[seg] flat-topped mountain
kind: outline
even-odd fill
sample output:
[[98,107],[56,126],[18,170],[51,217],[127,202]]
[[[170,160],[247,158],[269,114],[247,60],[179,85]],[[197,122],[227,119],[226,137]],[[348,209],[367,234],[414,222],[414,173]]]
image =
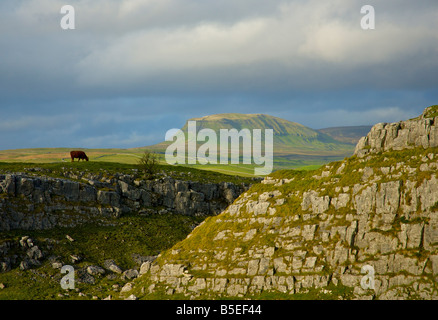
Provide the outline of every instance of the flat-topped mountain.
[[[342,143],[323,133],[300,124],[276,117],[263,114],[248,114],[228,113],[224,114],[218,114],[189,119],[181,130],[187,134],[187,126],[188,121],[196,121],[197,131],[204,129],[211,129],[218,133],[220,129],[236,129],[239,131],[243,129],[259,129],[263,130],[268,129],[273,129],[274,139],[274,155],[290,154],[329,155],[340,155],[349,154],[353,148],[350,144]],[[163,150],[169,143],[164,142],[156,146],[160,146]]]
[[[354,145],[334,139],[328,135],[300,124],[276,117],[264,114],[249,114],[225,113],[196,118],[189,119],[181,129],[186,134],[187,142],[190,138],[187,133],[189,121],[196,121],[196,126],[197,132],[203,129],[212,129],[219,138],[221,128],[222,129],[235,129],[239,132],[243,129],[249,129],[251,133],[255,129],[262,130],[262,134],[267,129],[273,129],[273,160],[274,170],[290,168],[315,168],[332,161],[339,160],[352,155],[354,150]],[[146,148],[160,153],[164,153],[171,142],[163,142]],[[215,165],[217,166],[209,166],[218,170],[222,169],[223,165]],[[204,142],[197,141],[197,146],[200,147]],[[202,169],[208,169],[209,165],[204,165]],[[244,169],[245,165],[240,165],[238,169]],[[218,140],[218,151],[219,149],[219,139]]]
[[[273,173],[241,195],[222,214],[207,219],[189,234],[187,238],[161,254],[154,263],[146,263],[142,268],[142,276],[134,281],[125,295],[133,294],[140,298],[186,298],[317,299],[438,299],[438,179],[436,174],[438,167],[438,148],[430,143],[410,145],[410,141],[426,141],[415,139],[414,135],[429,132],[428,141],[433,141],[431,133],[436,132],[436,118],[422,116],[417,119],[373,127],[369,135],[358,144],[357,150],[373,150],[364,157],[354,156],[325,166],[315,171],[300,171],[286,170]],[[397,150],[377,147],[379,139],[369,139],[378,129],[393,132],[391,128],[398,128],[399,136],[409,135],[406,146]],[[424,111],[426,115],[434,114],[433,109]],[[398,136],[386,136],[396,140]],[[383,144],[391,142],[386,138]]]

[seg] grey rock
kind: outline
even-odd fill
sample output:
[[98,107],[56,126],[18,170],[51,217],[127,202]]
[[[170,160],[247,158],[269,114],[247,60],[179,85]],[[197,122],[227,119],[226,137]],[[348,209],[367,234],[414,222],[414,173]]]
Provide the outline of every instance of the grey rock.
[[11,263],[8,261],[1,261],[0,264],[0,272],[6,272],[11,270]]
[[266,258],[261,258],[259,264],[259,268],[258,273],[259,275],[263,275],[267,273],[270,267],[270,259]]
[[365,167],[363,171],[362,181],[367,181],[374,173],[374,172],[373,168],[367,167]]
[[198,292],[206,289],[206,282],[205,278],[197,278],[192,286],[188,287],[188,289],[189,291]]
[[38,260],[43,258],[43,254],[41,250],[37,247],[39,246],[33,246],[26,252],[27,256],[31,259],[35,259]]
[[71,262],[74,263],[80,263],[78,262],[82,261],[82,257],[78,255],[74,254],[72,255],[70,255]]
[[140,268],[139,275],[142,275],[148,273],[150,269],[152,263],[149,261],[147,261],[142,263]]
[[33,240],[28,236],[24,236],[20,239],[19,243],[21,247],[26,248],[31,248],[34,244],[33,245]]
[[96,282],[94,277],[88,273],[86,269],[82,269],[77,271],[77,279],[79,283],[90,284],[95,284],[95,282]]
[[[229,205],[244,191],[250,186],[237,186],[231,183],[205,183],[186,181],[180,181],[167,177],[150,181],[135,181],[131,176],[116,174],[114,179],[103,179],[97,175],[81,173],[75,175],[65,171],[65,177],[76,179],[82,179],[85,183],[65,179],[31,176],[21,173],[0,175],[0,191],[8,195],[5,200],[0,201],[0,210],[5,213],[0,216],[0,231],[15,229],[33,230],[48,229],[55,227],[71,227],[88,222],[87,216],[94,217],[99,216],[117,219],[122,213],[132,211],[151,214],[156,213],[153,207],[164,206],[160,212],[164,214],[172,213],[188,215],[217,215]],[[28,203],[26,209],[16,210],[17,196],[24,197]],[[36,203],[43,207],[42,212],[35,214]]]
[[438,146],[438,126],[435,125],[438,123],[438,117],[432,118],[426,118],[427,108],[420,118],[394,123],[381,123],[374,125],[368,135],[360,139],[353,153],[359,157],[363,157],[369,154],[375,153],[383,151],[409,149],[415,147],[429,148]]
[[139,254],[132,254],[132,257],[135,263],[138,263],[136,264],[140,265],[145,262],[152,262],[158,257],[156,256],[143,256]]
[[265,215],[269,206],[270,206],[270,203],[266,201],[257,201],[249,200],[246,205],[247,211],[247,212],[252,213],[256,216],[261,215]]
[[319,225],[304,225],[302,233],[302,235],[304,239],[309,241],[314,239],[315,233],[318,226]]
[[99,190],[97,193],[97,201],[102,204],[116,206],[116,207],[120,206],[120,197],[118,193],[111,191],[105,191]]
[[257,274],[259,266],[259,262],[261,262],[257,259],[258,260],[251,260],[248,262],[248,266],[247,273],[249,276],[253,276]]
[[105,260],[104,262],[104,266],[106,269],[115,273],[122,274],[123,271],[122,270],[115,262],[114,260]]
[[432,255],[434,256],[430,256],[430,262],[431,260],[433,274],[434,276],[438,275],[438,255]]
[[347,193],[342,193],[337,196],[339,197],[335,197],[331,199],[331,205],[333,205],[336,210],[346,207],[350,200],[350,195]]
[[132,282],[129,282],[125,284],[120,291],[120,293],[123,293],[128,292],[132,290],[134,286]]
[[31,268],[31,264],[26,260],[23,260],[20,264],[19,266],[20,270],[27,270]]
[[314,214],[315,213],[316,214],[323,213],[328,210],[330,203],[330,197],[328,196],[319,196],[318,192],[311,190],[311,191],[303,193],[303,200],[301,204],[302,210],[308,210],[311,208]]
[[161,275],[166,277],[177,277],[183,275],[186,268],[183,264],[165,264],[164,266],[163,264],[161,271]]
[[101,267],[97,266],[88,266],[87,269],[88,274],[92,275],[93,276],[100,275],[104,275],[105,273],[105,269]]
[[129,270],[125,270],[122,274],[123,277],[127,279],[134,279],[138,277],[139,273],[137,270],[133,269],[127,269]]
[[417,224],[403,224],[402,222],[401,226],[401,230],[399,234],[399,238],[403,248],[408,248],[410,249],[415,248],[419,248],[421,241],[422,241],[424,225],[423,223]]
[[436,245],[438,242],[438,218],[435,214],[430,220],[428,224],[424,225],[424,228],[423,245],[426,250],[433,251],[435,247],[436,249]]

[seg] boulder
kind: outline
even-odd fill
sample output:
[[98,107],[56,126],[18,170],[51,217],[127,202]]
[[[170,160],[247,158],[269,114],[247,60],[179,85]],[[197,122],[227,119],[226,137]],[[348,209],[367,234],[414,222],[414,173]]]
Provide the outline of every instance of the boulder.
[[122,274],[122,277],[126,279],[133,279],[138,277],[139,273],[137,270],[133,269],[127,269],[129,270],[125,270]]
[[91,276],[104,275],[105,273],[105,269],[101,267],[92,265],[94,266],[88,266],[87,269],[88,274],[93,275]]
[[104,266],[106,269],[115,273],[122,274],[123,271],[122,270],[115,262],[114,260],[109,259],[104,261]]

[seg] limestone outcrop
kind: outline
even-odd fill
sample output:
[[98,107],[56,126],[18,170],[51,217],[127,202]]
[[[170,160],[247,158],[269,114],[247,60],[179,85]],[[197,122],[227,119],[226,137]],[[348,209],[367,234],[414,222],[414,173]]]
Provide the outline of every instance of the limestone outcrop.
[[422,115],[414,119],[392,123],[381,123],[374,125],[368,135],[360,139],[353,153],[359,157],[363,157],[369,154],[377,153],[382,151],[395,150],[401,150],[409,148],[421,147],[426,148],[438,146],[438,113],[437,115],[438,106],[432,106],[425,109]]
[[241,193],[247,189],[249,185],[237,185],[228,182],[216,183],[206,183],[178,180],[168,177],[152,180],[135,180],[131,175],[117,175],[111,179],[98,179],[90,175],[84,175],[80,180],[76,179],[58,178],[30,175],[26,173],[12,173],[8,174],[0,174],[0,231],[14,229],[31,230],[52,228],[58,226],[72,226],[93,221],[111,224],[111,220],[126,212],[137,212],[141,214],[164,213],[171,213],[189,215],[217,215],[236,199]]
[[[358,144],[357,150],[367,150],[367,157],[353,157],[327,165],[314,172],[276,172],[244,193],[220,215],[208,219],[194,230],[186,239],[160,255],[145,274],[135,281],[132,291],[140,298],[145,295],[164,294],[171,298],[216,298],[220,297],[249,298],[287,298],[301,297],[320,299],[438,299],[438,149],[435,145],[436,138],[435,119],[422,118],[404,123],[375,126],[368,136]],[[398,128],[397,134],[391,135],[392,128]],[[371,148],[363,149],[364,140]],[[420,122],[424,125],[420,131]]]

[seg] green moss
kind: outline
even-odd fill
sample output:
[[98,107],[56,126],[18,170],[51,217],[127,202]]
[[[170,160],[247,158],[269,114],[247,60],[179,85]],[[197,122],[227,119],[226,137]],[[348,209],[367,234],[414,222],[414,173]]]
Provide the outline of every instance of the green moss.
[[[71,264],[70,255],[75,254],[80,255],[84,260],[75,267],[80,268],[89,265],[103,265],[104,260],[113,259],[123,269],[138,267],[133,259],[133,254],[138,254],[144,256],[156,255],[166,249],[185,238],[195,224],[201,222],[202,218],[196,217],[172,215],[153,215],[146,217],[127,215],[116,220],[113,226],[86,225],[73,228],[58,228],[49,230],[31,231],[14,230],[0,233],[0,243],[7,241],[17,243],[22,236],[30,236],[41,249],[46,258],[51,255],[56,256],[66,264]],[[0,290],[0,299],[59,299],[58,294],[65,294],[59,283],[62,276],[59,270],[52,268],[48,260],[44,260],[43,265],[36,269],[21,271],[16,265],[10,272],[0,273],[0,283],[4,283],[7,288]],[[96,278],[96,285],[79,284],[75,286],[82,292],[88,295],[88,300],[93,295],[103,298],[107,296],[116,294],[112,288],[113,284],[124,285],[119,277],[115,280],[110,280],[106,277]],[[65,295],[65,299],[75,299],[80,298],[76,292],[70,292],[70,297]],[[67,234],[73,238],[73,243],[66,239]],[[51,239],[50,243],[56,243],[50,246],[47,239]]]
[[438,116],[438,105],[434,105],[429,107],[428,107],[423,114],[425,118],[434,118]]
[[432,211],[438,211],[438,201],[429,209]]

